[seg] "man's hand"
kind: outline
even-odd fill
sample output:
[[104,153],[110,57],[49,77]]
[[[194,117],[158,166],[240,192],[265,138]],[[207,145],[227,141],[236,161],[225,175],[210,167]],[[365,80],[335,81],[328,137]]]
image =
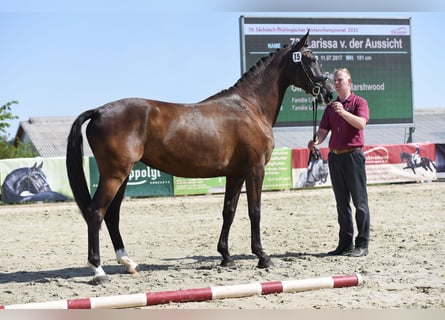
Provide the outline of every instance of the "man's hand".
[[343,103],[341,103],[337,101],[336,101],[332,103],[332,107],[335,112],[341,116],[344,110],[344,108],[342,104]]
[[319,141],[318,136],[314,139],[316,140],[310,140],[308,143],[308,149],[311,150],[312,150],[318,145]]

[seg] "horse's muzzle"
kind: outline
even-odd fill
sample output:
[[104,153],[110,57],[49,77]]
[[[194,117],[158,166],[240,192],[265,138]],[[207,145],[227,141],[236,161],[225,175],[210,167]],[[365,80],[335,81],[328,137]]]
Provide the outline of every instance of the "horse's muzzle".
[[323,76],[319,76],[314,79],[315,83],[317,83],[317,87],[319,91],[317,95],[316,94],[318,103],[323,103],[328,104],[333,98],[333,89],[331,85],[328,80],[327,76],[321,75]]

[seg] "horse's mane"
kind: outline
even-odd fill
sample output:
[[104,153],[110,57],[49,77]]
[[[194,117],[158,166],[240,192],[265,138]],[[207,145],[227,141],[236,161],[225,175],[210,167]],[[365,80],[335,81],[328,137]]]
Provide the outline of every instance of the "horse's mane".
[[216,97],[217,96],[222,95],[235,89],[240,87],[240,85],[246,82],[246,80],[250,79],[254,76],[260,73],[267,67],[274,56],[288,48],[289,47],[288,43],[281,48],[276,49],[276,50],[269,53],[268,55],[264,56],[257,61],[257,63],[250,67],[248,71],[244,72],[243,74],[234,85],[226,89],[221,90],[220,92],[204,100]]

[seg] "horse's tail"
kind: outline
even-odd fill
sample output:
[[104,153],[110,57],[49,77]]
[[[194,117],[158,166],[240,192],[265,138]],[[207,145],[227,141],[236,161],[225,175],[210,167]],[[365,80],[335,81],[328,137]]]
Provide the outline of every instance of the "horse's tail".
[[87,184],[83,167],[83,144],[82,131],[81,131],[83,123],[92,118],[96,111],[96,109],[92,109],[84,112],[78,116],[73,123],[69,134],[67,143],[66,164],[68,177],[74,198],[86,221],[87,218],[87,210],[88,206],[91,202],[91,198]]

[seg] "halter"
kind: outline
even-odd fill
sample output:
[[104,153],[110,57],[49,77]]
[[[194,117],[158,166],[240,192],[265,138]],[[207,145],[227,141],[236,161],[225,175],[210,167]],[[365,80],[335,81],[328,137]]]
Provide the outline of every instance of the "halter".
[[[303,70],[306,76],[310,83],[309,90],[304,90],[309,94],[313,95],[312,104],[312,111],[313,137],[314,142],[316,138],[316,126],[317,116],[318,100],[321,93],[321,89],[327,79],[327,76],[318,76],[313,79],[310,75],[308,69],[302,60],[302,54],[299,50],[293,53],[292,58],[295,63],[300,63]],[[321,155],[318,148],[314,147],[314,149],[310,152],[308,162],[308,166],[313,158],[314,161],[320,159]],[[306,50],[303,52],[311,52],[310,50]]]
[[[292,58],[294,63],[300,63],[304,73],[309,81],[310,85],[308,90],[305,90],[306,93],[310,94],[315,97],[318,98],[321,93],[321,89],[328,77],[324,76],[320,76],[313,78],[310,75],[308,69],[304,63],[303,64],[302,53],[299,51],[295,51],[297,52],[293,52]],[[304,52],[310,52],[312,51],[306,49]]]

